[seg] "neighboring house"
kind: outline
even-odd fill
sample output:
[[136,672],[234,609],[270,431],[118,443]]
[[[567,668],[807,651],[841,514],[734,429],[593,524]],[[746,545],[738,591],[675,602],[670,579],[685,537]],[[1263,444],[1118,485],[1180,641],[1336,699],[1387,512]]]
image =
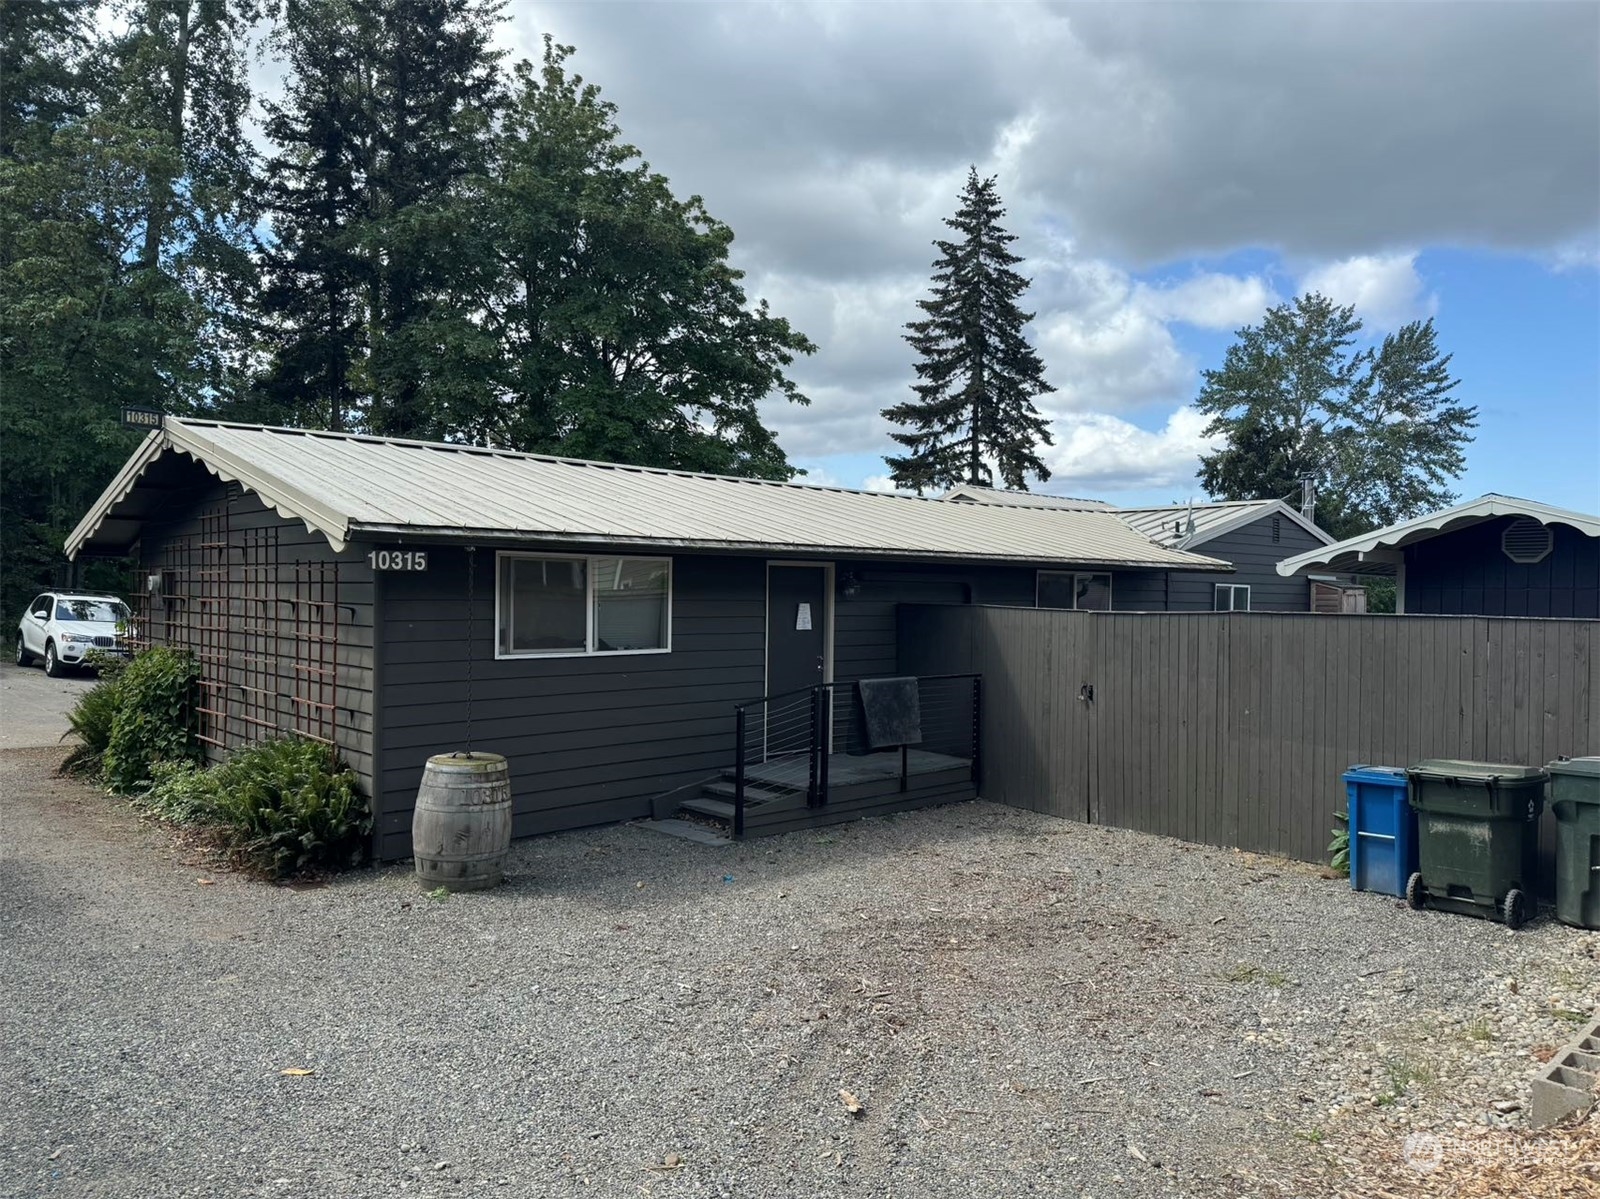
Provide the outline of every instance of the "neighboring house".
[[1224,580],[1205,573],[1173,571],[1167,575],[1168,611],[1248,611],[1303,612],[1326,609],[1317,606],[1316,587],[1342,598],[1350,589],[1330,573],[1317,580],[1281,577],[1276,565],[1285,558],[1331,543],[1331,537],[1279,499],[1252,501],[1212,501],[1144,508],[1122,508],[1115,510],[1134,530],[1167,547],[1202,553],[1232,563],[1236,572]]
[[1316,579],[1282,577],[1275,568],[1280,560],[1332,542],[1328,535],[1280,500],[1210,502],[1142,508],[1116,508],[1101,501],[961,486],[940,497],[948,501],[1069,512],[1090,511],[1113,512],[1143,536],[1169,548],[1202,553],[1232,563],[1235,573],[1222,579],[1209,572],[1172,571],[1138,580],[1138,590],[1112,585],[1108,579],[1041,573],[1037,606],[1054,608],[1090,607],[1119,610],[1189,611],[1364,611],[1364,592],[1331,574]]
[[[897,672],[896,607],[900,602],[1033,605],[1043,577],[1073,576],[1122,595],[1160,592],[1169,573],[1228,572],[1226,562],[1151,542],[1107,510],[1041,511],[585,462],[469,447],[170,418],[145,441],[67,540],[68,556],[133,554],[139,566],[135,625],[144,640],[189,648],[201,662],[201,736],[211,753],[290,731],[336,744],[375,799],[377,857],[406,857],[415,794],[428,755],[472,746],[510,758],[518,836],[650,814],[654,799],[732,766],[735,704],[832,684],[841,710],[855,682]],[[754,745],[769,748],[782,731],[777,707],[756,707]],[[929,802],[962,791],[921,791]],[[830,745],[853,744],[843,728]]]
[[1395,577],[1397,612],[1416,614],[1600,618],[1600,517],[1565,510],[1532,501],[1492,493],[1466,503],[1286,559],[1276,569],[1285,576],[1331,571]]

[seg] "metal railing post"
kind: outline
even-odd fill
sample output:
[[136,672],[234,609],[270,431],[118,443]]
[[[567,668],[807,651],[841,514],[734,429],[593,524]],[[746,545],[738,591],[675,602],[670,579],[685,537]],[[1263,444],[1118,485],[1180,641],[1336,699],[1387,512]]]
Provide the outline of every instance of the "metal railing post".
[[746,739],[746,711],[744,706],[738,706],[736,710],[736,755],[734,809],[733,813],[732,834],[734,838],[741,838],[744,832],[745,798]]
[[829,763],[831,750],[833,706],[832,701],[832,684],[825,684],[820,689],[821,733],[819,749],[819,788],[820,804],[827,805],[829,797]]
[[972,781],[975,789],[981,790],[981,703],[982,679],[980,674],[972,679],[972,740],[971,765]]
[[818,790],[819,774],[818,748],[820,740],[819,732],[820,710],[820,687],[811,689],[811,715],[808,752],[808,780],[807,803],[809,807],[818,807],[821,802]]

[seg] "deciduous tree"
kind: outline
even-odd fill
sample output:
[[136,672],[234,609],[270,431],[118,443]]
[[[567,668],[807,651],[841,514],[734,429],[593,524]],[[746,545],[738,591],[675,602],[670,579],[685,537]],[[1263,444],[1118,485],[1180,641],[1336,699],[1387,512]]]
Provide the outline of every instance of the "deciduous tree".
[[1360,345],[1361,322],[1354,310],[1314,292],[1268,310],[1261,324],[1240,330],[1220,369],[1205,370],[1196,408],[1212,417],[1206,435],[1225,438],[1222,448],[1202,457],[1199,477],[1208,494],[1221,499],[1279,498],[1297,492],[1302,478],[1316,481],[1318,524],[1338,538],[1348,537],[1448,505],[1456,498],[1448,484],[1463,471],[1477,411],[1452,396],[1459,383],[1449,372],[1450,356],[1439,351],[1432,319],[1407,324],[1374,347]]
[[499,444],[605,460],[782,479],[794,473],[758,409],[768,396],[807,403],[785,369],[813,345],[762,302],[750,307],[739,272],[728,261],[733,232],[709,214],[698,195],[682,201],[619,134],[615,107],[565,64],[573,50],[547,38],[542,64],[519,64],[491,195],[498,281],[488,317],[503,355],[502,396],[483,413],[476,435]]

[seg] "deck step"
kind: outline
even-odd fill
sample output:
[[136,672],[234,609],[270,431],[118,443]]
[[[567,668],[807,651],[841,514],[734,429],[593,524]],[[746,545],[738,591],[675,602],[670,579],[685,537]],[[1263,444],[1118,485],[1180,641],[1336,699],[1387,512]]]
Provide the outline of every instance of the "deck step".
[[[787,798],[797,793],[793,790],[783,790],[746,784],[745,795],[747,805],[752,805],[771,802]],[[732,802],[738,792],[734,782],[723,781],[706,784],[701,790],[704,796]]]
[[685,810],[703,816],[732,823],[735,808],[732,803],[705,797],[700,797],[682,801],[679,806],[681,810]]

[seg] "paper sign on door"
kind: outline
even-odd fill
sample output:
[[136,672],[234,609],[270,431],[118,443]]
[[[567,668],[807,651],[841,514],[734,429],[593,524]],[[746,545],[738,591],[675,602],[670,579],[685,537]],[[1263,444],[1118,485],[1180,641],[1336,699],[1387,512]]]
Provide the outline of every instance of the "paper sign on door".
[[797,631],[808,631],[813,628],[810,602],[803,602],[798,604],[797,614],[795,627]]

